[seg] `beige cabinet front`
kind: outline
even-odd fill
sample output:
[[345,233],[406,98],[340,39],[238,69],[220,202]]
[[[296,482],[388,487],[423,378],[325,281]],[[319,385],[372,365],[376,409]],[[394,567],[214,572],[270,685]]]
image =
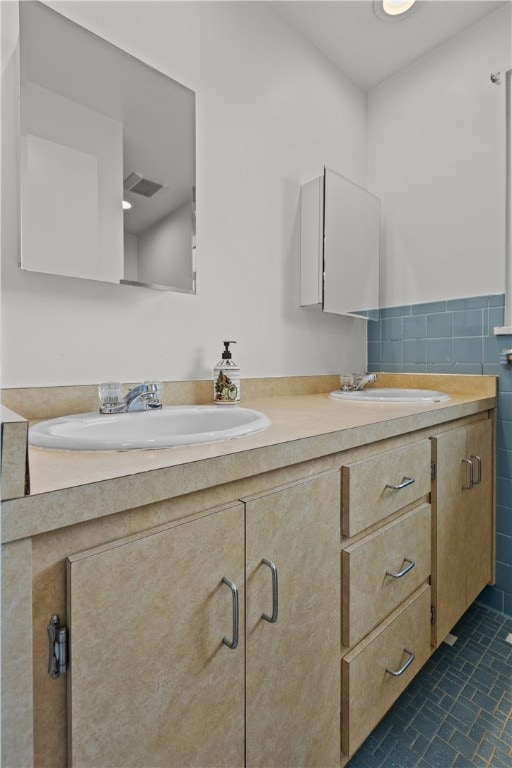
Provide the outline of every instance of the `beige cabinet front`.
[[342,730],[343,751],[350,757],[369,734],[428,659],[430,655],[430,587],[424,584],[394,612],[342,659],[342,703],[346,715],[343,719]]
[[[68,678],[68,764],[72,766],[147,766],[242,766],[244,762],[244,561],[244,505],[236,504],[201,518],[127,538],[69,558],[67,590],[71,656]],[[224,578],[238,587],[239,647],[232,649],[222,640],[233,641],[234,592]]]
[[430,458],[431,448],[428,438],[390,451],[385,450],[367,459],[344,465],[342,469],[343,492],[342,497],[342,532],[345,537],[349,538],[378,523],[405,506],[430,493]]
[[483,588],[492,581],[493,539],[493,420],[489,418],[478,422],[444,432],[432,438],[434,459],[436,464],[436,478],[433,484],[432,500],[433,520],[433,562],[432,581],[435,618],[433,641],[435,646],[439,645]]
[[342,748],[341,765],[345,765],[429,657],[431,645],[430,617],[431,610],[429,578],[431,573],[431,508],[429,502],[431,471],[431,444],[427,437],[390,450],[383,445],[380,452],[361,460],[345,464],[342,468],[342,532],[345,537],[341,553],[342,573],[342,652],[341,669],[342,691]]
[[476,598],[484,587],[493,580],[494,540],[493,481],[493,459],[492,420],[487,421],[472,425],[467,428],[466,441],[466,449],[473,466],[471,492],[466,494],[468,501],[467,513],[468,515],[466,541],[468,569],[466,583],[467,600],[468,606]]
[[74,555],[67,560],[67,611],[71,649],[68,682],[68,761],[71,766],[175,767],[246,766],[338,767],[340,752],[340,481],[338,472],[332,472],[248,498],[223,508]]
[[247,766],[277,766],[284,768],[340,766],[340,565],[340,481],[338,472],[246,500],[247,688],[246,702]]
[[397,607],[423,583],[429,579],[431,569],[430,531],[431,527],[430,504],[422,504],[348,547],[342,553],[343,592],[342,641],[345,646],[352,647]]

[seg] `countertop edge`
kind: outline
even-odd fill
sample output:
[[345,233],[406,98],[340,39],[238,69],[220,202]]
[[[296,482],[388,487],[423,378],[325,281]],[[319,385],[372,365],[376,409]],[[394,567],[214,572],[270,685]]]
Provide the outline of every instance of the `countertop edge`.
[[338,453],[376,441],[374,427],[379,423],[379,441],[427,428],[483,412],[496,406],[496,398],[480,395],[463,402],[442,404],[439,408],[401,415],[372,423],[326,432],[200,459],[182,464],[145,470],[134,474],[127,474],[71,487],[39,493],[2,502],[1,531],[2,543],[23,539],[68,526],[220,485]]

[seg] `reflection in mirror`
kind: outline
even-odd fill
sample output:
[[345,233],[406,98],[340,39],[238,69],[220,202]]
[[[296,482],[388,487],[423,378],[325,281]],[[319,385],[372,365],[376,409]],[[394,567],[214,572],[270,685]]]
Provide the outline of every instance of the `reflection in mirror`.
[[127,283],[195,294],[195,93],[40,3],[31,1],[20,3],[21,267],[26,270],[119,283]]

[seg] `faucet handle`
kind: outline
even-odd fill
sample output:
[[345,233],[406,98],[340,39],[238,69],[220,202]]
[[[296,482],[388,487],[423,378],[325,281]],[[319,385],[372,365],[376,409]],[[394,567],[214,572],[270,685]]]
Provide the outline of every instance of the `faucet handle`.
[[148,409],[152,409],[161,408],[161,397],[163,389],[163,384],[159,381],[144,381],[142,386],[149,395],[148,399],[146,401],[146,405]]
[[156,399],[160,400],[161,395],[163,390],[163,386],[162,382],[158,381],[145,381],[142,386],[146,387],[146,391],[153,392]]
[[354,374],[340,374],[340,383],[342,391],[349,391],[353,388],[354,380]]
[[117,405],[123,396],[123,388],[120,382],[106,382],[98,385],[98,392],[101,403],[101,405]]

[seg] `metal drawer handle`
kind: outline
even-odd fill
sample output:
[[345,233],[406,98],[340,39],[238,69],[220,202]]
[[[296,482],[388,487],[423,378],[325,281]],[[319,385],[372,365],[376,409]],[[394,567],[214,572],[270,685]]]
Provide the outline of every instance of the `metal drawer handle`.
[[270,623],[276,623],[278,618],[278,574],[276,565],[271,561],[264,558],[260,561],[271,569],[272,577],[272,615],[270,616],[265,613],[262,614],[262,618]]
[[470,459],[474,459],[477,463],[478,475],[477,474],[478,479],[473,479],[473,485],[477,485],[481,483],[482,477],[482,461],[480,456],[476,455],[471,455]]
[[393,573],[389,571],[386,571],[386,575],[396,579],[403,577],[405,575],[415,567],[415,562],[407,558],[404,558],[403,562],[409,563],[406,567],[397,573]]
[[238,590],[235,584],[226,577],[223,577],[222,582],[230,588],[232,596],[233,622],[232,625],[232,639],[230,642],[225,636],[222,641],[228,648],[235,650],[237,648],[239,639],[239,611]]
[[410,657],[400,669],[396,671],[386,668],[386,672],[395,677],[401,676],[405,672],[415,659],[415,654],[411,652],[404,648],[404,653],[408,654]]
[[473,462],[468,459],[462,459],[462,463],[469,465],[469,485],[462,484],[462,490],[471,490],[474,484],[474,469]]
[[404,488],[414,483],[415,482],[415,478],[406,477],[404,476],[400,484],[396,485],[388,484],[384,487],[389,488],[395,490],[399,490]]

